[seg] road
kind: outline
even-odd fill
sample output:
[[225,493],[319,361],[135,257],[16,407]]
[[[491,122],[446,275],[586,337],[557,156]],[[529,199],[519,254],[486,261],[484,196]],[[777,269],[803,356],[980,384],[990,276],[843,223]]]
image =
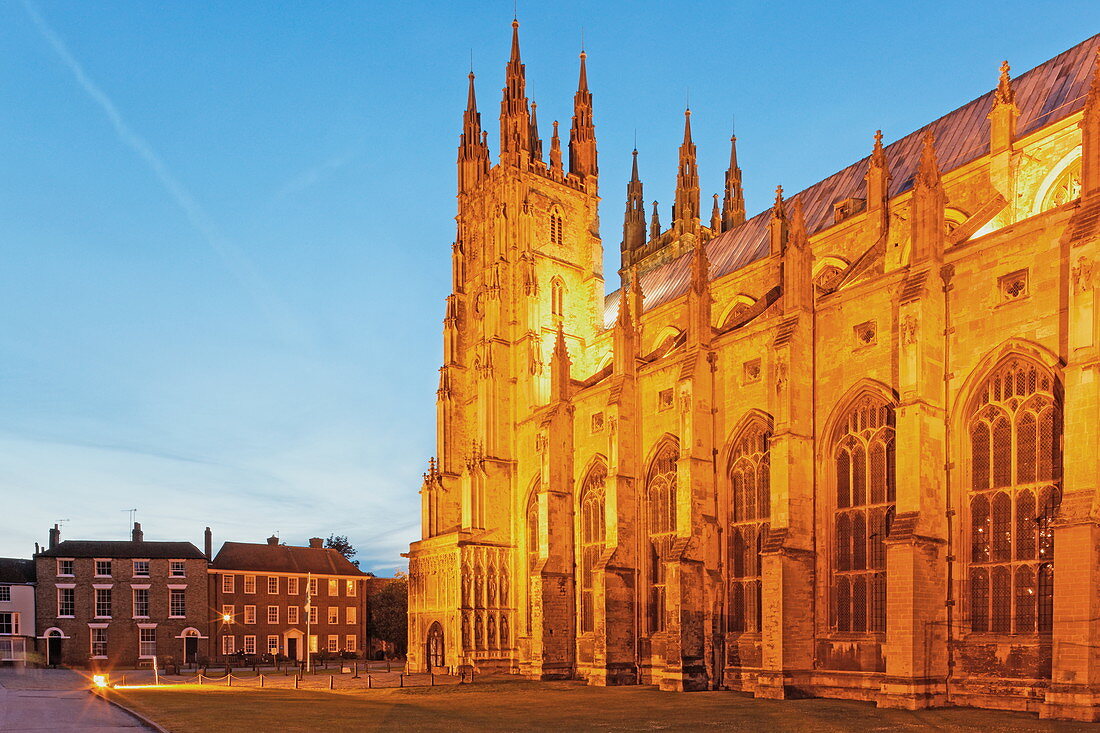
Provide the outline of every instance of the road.
[[80,731],[84,733],[112,733],[119,731],[130,733],[150,730],[130,715],[87,691],[88,685],[85,677],[75,672],[64,670],[1,668],[0,673],[0,731]]

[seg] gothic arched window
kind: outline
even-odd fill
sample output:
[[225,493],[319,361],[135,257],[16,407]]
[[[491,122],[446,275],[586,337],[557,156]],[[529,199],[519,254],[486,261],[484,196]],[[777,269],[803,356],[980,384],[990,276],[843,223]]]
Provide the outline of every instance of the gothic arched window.
[[550,243],[557,246],[563,246],[563,220],[561,215],[557,210],[550,212],[549,219],[549,235]]
[[555,278],[551,284],[551,311],[553,316],[560,317],[564,315],[564,285],[560,278]]
[[666,600],[666,572],[665,563],[668,559],[676,526],[676,469],[678,449],[674,442],[666,441],[659,450],[650,467],[646,483],[646,503],[649,552],[648,593],[648,628],[651,633],[665,630]]
[[602,462],[594,465],[589,471],[582,485],[580,504],[581,524],[581,603],[581,632],[590,632],[594,630],[594,583],[597,563],[604,550],[605,536],[605,487],[607,476],[607,470]]
[[879,396],[866,394],[857,399],[843,418],[835,434],[834,466],[836,486],[834,587],[834,603],[836,629],[843,632],[884,632],[886,625],[886,583],[885,540],[893,520],[895,497],[894,452],[894,407]]
[[729,457],[730,503],[729,562],[730,574],[728,630],[732,632],[760,632],[762,619],[760,550],[767,536],[770,514],[770,464],[769,443],[772,429],[762,420],[755,419],[743,429],[735,440]]
[[1060,501],[1061,445],[1060,401],[1054,376],[1038,364],[1020,357],[1011,357],[1000,364],[979,388],[968,426],[971,464],[970,527],[970,630],[1008,634],[1050,633],[1052,625],[1054,543],[1050,525]]

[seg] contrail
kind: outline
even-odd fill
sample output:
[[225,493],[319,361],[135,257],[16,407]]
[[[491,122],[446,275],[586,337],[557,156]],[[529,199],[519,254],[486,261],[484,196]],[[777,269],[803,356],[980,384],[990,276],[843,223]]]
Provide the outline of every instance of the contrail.
[[288,331],[298,331],[291,324],[293,320],[277,300],[240,250],[223,236],[200,205],[188,191],[172,174],[148,142],[134,131],[126,122],[116,106],[104,91],[91,79],[60,37],[47,23],[31,0],[23,0],[24,7],[36,27],[85,92],[98,104],[112,124],[120,140],[134,151],[145,162],[174,201],[183,211],[190,223],[202,236],[277,328],[286,336]]

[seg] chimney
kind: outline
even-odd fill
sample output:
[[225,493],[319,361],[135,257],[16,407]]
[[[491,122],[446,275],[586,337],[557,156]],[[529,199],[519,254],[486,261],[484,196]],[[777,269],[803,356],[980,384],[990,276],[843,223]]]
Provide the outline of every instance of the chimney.
[[279,543],[279,537],[274,535],[267,538],[267,543],[272,546],[277,546]]
[[143,542],[143,532],[140,523],[134,521],[134,525],[132,531],[132,542]]
[[210,527],[206,527],[204,534],[204,552],[207,560],[210,561],[212,556],[212,533]]
[[315,549],[323,549],[324,544],[324,540],[318,537],[314,537],[309,539],[309,547]]
[[55,523],[55,525],[49,531],[49,549],[55,549],[60,542],[60,530],[59,525]]

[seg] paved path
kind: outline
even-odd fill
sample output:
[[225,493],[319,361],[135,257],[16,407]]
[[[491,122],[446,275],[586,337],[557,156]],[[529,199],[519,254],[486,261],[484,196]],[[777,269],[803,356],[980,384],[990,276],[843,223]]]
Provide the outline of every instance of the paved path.
[[0,668],[0,731],[80,731],[84,733],[113,733],[119,731],[130,733],[150,730],[128,714],[87,691],[87,682],[83,676],[67,670],[18,669]]

